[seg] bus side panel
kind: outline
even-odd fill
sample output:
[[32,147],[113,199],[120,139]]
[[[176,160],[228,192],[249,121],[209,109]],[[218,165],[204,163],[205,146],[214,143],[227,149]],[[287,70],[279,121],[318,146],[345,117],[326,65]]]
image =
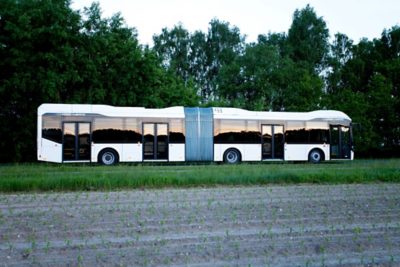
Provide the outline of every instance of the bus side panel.
[[238,150],[241,154],[242,158],[240,159],[243,161],[260,161],[261,159],[261,144],[214,144],[214,161],[223,161],[223,157],[226,150],[230,148],[234,148]]
[[284,156],[286,161],[308,161],[308,156],[309,154],[312,149],[317,148],[321,149],[324,153],[325,160],[330,160],[330,156],[329,145],[327,144],[285,144]]
[[43,138],[42,137],[41,142],[39,141],[39,145],[41,143],[41,147],[40,152],[38,155],[38,160],[43,161],[54,162],[61,163],[62,161],[62,144],[57,143]]
[[214,144],[214,161],[219,162],[223,161],[223,153],[220,151],[222,150],[221,147],[223,145],[219,144]]
[[169,144],[169,150],[168,148],[169,154],[169,161],[179,161],[177,162],[185,161],[185,144]]
[[123,144],[122,147],[122,157],[120,159],[121,162],[141,162],[143,158],[142,155],[143,151],[143,147],[141,143],[139,144],[140,143],[136,144]]
[[244,145],[241,146],[244,146],[245,153],[243,154],[242,155],[242,161],[261,161],[261,157],[262,155],[261,151],[262,147],[261,144],[248,144]]

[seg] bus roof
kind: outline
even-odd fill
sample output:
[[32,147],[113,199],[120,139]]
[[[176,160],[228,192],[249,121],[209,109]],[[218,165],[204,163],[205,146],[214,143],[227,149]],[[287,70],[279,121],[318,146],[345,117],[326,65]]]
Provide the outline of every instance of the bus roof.
[[[41,104],[38,109],[38,115],[50,114],[75,115],[86,115],[95,114],[113,117],[136,117],[181,118],[185,117],[184,107],[181,106],[158,109],[149,109],[141,107],[117,107],[108,105],[86,104]],[[351,118],[341,111],[331,110],[321,110],[306,112],[278,112],[250,111],[237,108],[213,107],[212,109],[215,119],[240,119],[251,120],[282,121],[328,121],[331,123],[345,124],[347,125],[351,123]]]
[[221,119],[234,119],[236,118],[247,119],[272,120],[273,121],[332,121],[344,122],[351,123],[351,118],[343,112],[334,110],[319,110],[307,112],[276,112],[254,111],[248,111],[243,109],[233,108],[213,108],[214,118]]
[[168,117],[177,118],[184,118],[184,107],[172,107],[160,109],[149,109],[141,107],[117,107],[108,105],[86,104],[41,104],[38,109],[38,115],[51,114],[74,115],[80,114],[85,115],[89,115],[94,114],[113,117],[151,117],[170,118]]

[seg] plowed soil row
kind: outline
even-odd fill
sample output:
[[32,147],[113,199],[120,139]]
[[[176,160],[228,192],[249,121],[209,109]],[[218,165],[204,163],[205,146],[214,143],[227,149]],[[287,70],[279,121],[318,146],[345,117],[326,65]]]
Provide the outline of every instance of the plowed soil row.
[[0,195],[0,265],[9,266],[39,265],[44,266],[130,266],[134,265],[215,266],[250,265],[254,266],[359,265],[371,264],[384,265],[400,265],[400,184],[368,184],[364,185],[318,185],[247,187],[225,187],[198,189],[186,189],[142,190],[111,192],[92,192]]

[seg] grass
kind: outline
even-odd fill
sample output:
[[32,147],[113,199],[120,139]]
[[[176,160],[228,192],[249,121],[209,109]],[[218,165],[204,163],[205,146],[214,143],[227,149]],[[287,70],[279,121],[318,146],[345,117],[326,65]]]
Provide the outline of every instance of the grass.
[[134,188],[190,187],[199,186],[238,185],[292,184],[303,183],[322,183],[326,184],[382,182],[400,182],[400,159],[389,159],[385,160],[360,160],[341,162],[330,162],[321,164],[295,163],[267,163],[228,165],[216,164],[194,165],[162,165],[140,164],[135,165],[123,164],[116,166],[79,165],[42,163],[26,164],[0,165],[0,192],[56,191],[77,191],[110,190]]

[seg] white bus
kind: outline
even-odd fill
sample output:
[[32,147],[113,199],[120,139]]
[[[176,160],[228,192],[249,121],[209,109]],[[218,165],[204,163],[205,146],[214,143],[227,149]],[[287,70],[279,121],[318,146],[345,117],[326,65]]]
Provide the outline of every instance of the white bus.
[[341,159],[352,160],[354,156],[352,145],[351,119],[341,111],[323,110],[308,112],[261,112],[232,108],[200,108],[172,107],[161,109],[150,109],[138,107],[116,107],[104,105],[69,104],[42,104],[38,109],[37,132],[37,156],[39,161],[64,163],[71,162],[97,162],[101,164],[110,165],[120,162],[135,162],[158,161],[174,162],[195,161],[213,161],[233,164],[243,161],[309,161],[315,163],[323,161]]

